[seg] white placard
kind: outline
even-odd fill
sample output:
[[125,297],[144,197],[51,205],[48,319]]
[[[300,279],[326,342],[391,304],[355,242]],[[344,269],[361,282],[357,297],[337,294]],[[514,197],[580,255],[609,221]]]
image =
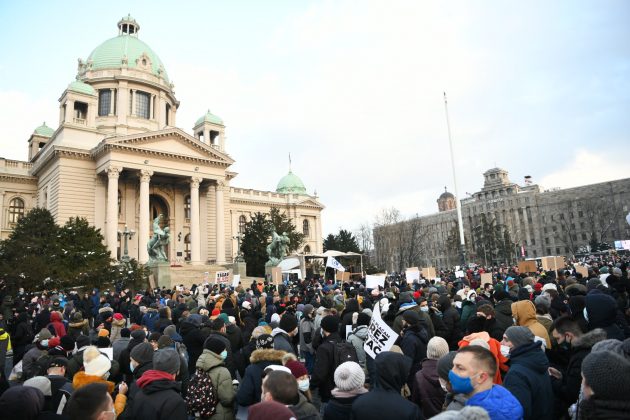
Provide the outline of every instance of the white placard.
[[234,275],[233,276],[232,283],[232,287],[237,288],[240,282],[240,274],[236,274]]
[[229,282],[230,275],[230,271],[217,271],[215,275],[215,284],[225,284]]
[[378,353],[390,350],[399,336],[381,319],[379,303],[377,302],[374,307],[372,317],[368,329],[368,333],[364,343],[364,351],[374,359]]
[[374,289],[378,288],[378,286],[384,287],[385,280],[386,276],[382,275],[367,275],[366,278],[366,289]]
[[464,272],[460,270],[458,271],[456,271],[455,274],[456,278],[461,278],[465,277]]
[[409,271],[406,271],[406,279],[408,283],[412,283],[414,281],[419,281],[420,279],[420,272],[417,270],[413,270]]
[[108,357],[110,361],[113,360],[113,348],[109,347],[110,348],[99,348],[98,351],[104,354]]
[[460,266],[458,265],[456,266],[455,267],[455,271],[460,271]]

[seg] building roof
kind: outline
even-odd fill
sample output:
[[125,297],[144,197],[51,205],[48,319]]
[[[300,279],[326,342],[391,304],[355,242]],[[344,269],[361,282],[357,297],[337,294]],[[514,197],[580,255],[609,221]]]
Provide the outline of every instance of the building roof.
[[88,63],[91,63],[91,70],[104,69],[115,69],[123,67],[123,59],[126,58],[127,63],[125,67],[136,68],[136,62],[144,53],[150,59],[151,63],[152,73],[156,76],[160,76],[160,69],[162,69],[162,77],[168,82],[168,76],[164,66],[158,55],[144,42],[137,38],[135,34],[132,35],[123,33],[113,38],[107,40],[95,48],[88,57]]
[[440,195],[439,198],[440,200],[447,199],[455,199],[454,195],[453,194],[449,192],[445,189],[445,192]]
[[208,109],[207,113],[202,116],[198,119],[197,120],[195,124],[195,127],[205,122],[208,122],[216,124],[223,125],[223,120],[219,117],[213,114]]
[[306,189],[301,179],[290,171],[289,173],[282,178],[279,182],[277,186],[276,192],[281,193],[293,193],[304,194],[306,193]]
[[46,137],[51,137],[54,133],[54,129],[51,128],[47,126],[45,122],[43,122],[43,124],[38,127],[34,130],[33,134]]
[[96,93],[95,89],[91,86],[90,85],[78,80],[74,81],[68,85],[67,90],[85,94],[90,95],[96,95]]

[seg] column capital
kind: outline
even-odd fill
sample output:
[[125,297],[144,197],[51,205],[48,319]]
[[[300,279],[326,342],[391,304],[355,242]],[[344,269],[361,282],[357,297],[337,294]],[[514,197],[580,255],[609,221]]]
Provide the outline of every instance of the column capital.
[[191,189],[192,188],[198,189],[200,185],[200,184],[203,180],[203,178],[199,177],[191,177],[190,182]]
[[108,178],[118,178],[122,169],[122,168],[114,166],[109,166],[107,169]]
[[216,182],[215,187],[218,188],[222,188],[226,186],[227,184],[224,178],[220,178],[222,179],[217,179]]
[[140,170],[139,177],[141,182],[149,182],[153,174],[153,171],[149,170]]

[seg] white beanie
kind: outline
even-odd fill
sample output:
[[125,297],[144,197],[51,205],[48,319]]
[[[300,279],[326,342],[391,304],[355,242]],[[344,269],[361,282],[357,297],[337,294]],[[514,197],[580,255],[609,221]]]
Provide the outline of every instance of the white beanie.
[[84,366],[86,375],[102,377],[104,375],[110,370],[111,366],[111,362],[107,356],[103,354],[94,346],[89,346],[84,352]]
[[355,362],[349,361],[341,364],[337,367],[334,373],[334,381],[337,388],[341,391],[352,391],[363,387],[365,382],[365,374],[359,364]]
[[443,356],[449,352],[449,348],[448,344],[444,338],[437,336],[433,336],[429,341],[427,345],[427,359],[438,360]]
[[249,301],[245,301],[242,303],[242,307],[247,310],[251,309],[251,303]]
[[543,286],[542,291],[551,290],[549,289],[557,290],[557,288],[555,284],[553,283],[548,283]]

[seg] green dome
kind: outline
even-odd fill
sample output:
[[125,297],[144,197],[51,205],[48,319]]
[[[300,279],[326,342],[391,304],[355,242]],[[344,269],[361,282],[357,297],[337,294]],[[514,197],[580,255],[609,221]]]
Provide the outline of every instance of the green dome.
[[162,67],[162,77],[168,82],[168,76],[162,62],[155,52],[145,43],[139,39],[134,35],[122,34],[104,42],[93,50],[88,59],[88,64],[91,60],[92,70],[107,69],[115,69],[123,67],[122,61],[125,56],[127,60],[127,67],[132,68],[136,68],[136,60],[146,53],[151,62],[153,75],[159,76],[159,71]]
[[54,130],[46,125],[45,121],[43,124],[35,129],[33,134],[34,134],[46,137],[50,137],[54,134]]
[[213,114],[208,109],[207,113],[198,119],[195,124],[195,127],[205,122],[208,122],[216,124],[223,125],[223,120],[219,117]]
[[89,95],[96,95],[96,92],[94,88],[88,84],[85,83],[77,80],[75,80],[75,81],[69,84],[67,88],[67,90],[68,90]]
[[295,175],[289,170],[289,173],[282,178],[279,182],[277,186],[276,192],[281,193],[291,193],[304,194],[306,193],[306,189],[303,183],[300,178]]

